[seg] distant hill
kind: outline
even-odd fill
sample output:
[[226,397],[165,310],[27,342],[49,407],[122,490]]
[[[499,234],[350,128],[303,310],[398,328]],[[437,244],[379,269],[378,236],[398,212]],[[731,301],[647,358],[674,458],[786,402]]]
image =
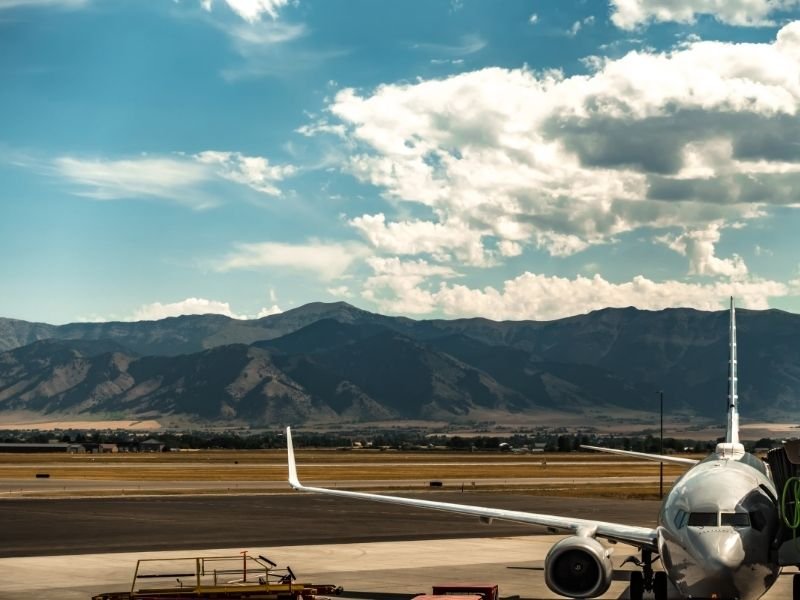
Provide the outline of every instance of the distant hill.
[[[684,309],[653,311],[610,309],[548,322],[497,322],[485,319],[415,320],[374,314],[343,303],[316,303],[258,320],[242,321],[216,315],[189,316],[139,323],[80,323],[58,326],[0,318],[0,376],[0,410],[49,415],[112,415],[134,418],[172,417],[185,422],[258,424],[385,420],[390,419],[482,420],[493,415],[538,414],[543,411],[592,413],[622,409],[655,409],[656,391],[662,388],[669,399],[668,411],[723,418],[727,388],[727,312],[706,312]],[[797,413],[800,401],[800,316],[783,311],[738,311],[741,411],[748,417],[774,419]]]

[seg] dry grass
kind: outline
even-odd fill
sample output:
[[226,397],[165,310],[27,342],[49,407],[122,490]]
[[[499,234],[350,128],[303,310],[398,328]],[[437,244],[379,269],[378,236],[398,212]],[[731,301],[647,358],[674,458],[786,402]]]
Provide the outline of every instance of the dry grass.
[[[652,494],[652,486],[645,484],[635,486],[601,481],[609,477],[652,477],[658,474],[658,464],[593,453],[519,455],[495,453],[424,452],[418,453],[363,451],[345,452],[300,450],[297,457],[301,479],[309,481],[346,481],[355,488],[358,482],[383,481],[391,489],[409,488],[411,482],[426,483],[431,480],[458,480],[470,485],[474,480],[481,489],[486,489],[486,480],[494,480],[492,488],[535,489],[537,493],[579,495],[610,495],[630,497],[643,489]],[[130,482],[164,481],[187,482],[277,482],[286,480],[286,453],[282,451],[221,451],[147,454],[70,455],[62,454],[0,454],[0,479],[34,479],[37,473],[48,473],[51,480],[84,480]],[[666,464],[664,471],[665,481],[671,481],[686,469]],[[573,481],[554,483],[546,482],[545,478],[565,478]],[[541,483],[529,482],[533,479],[542,479]]]
[[[372,463],[381,465],[389,463],[424,463],[443,462],[468,464],[483,463],[528,463],[532,465],[541,465],[543,461],[549,466],[559,463],[590,462],[594,463],[623,462],[642,465],[642,460],[593,452],[521,454],[490,452],[421,451],[415,452],[364,450],[345,451],[331,450],[312,450],[296,449],[298,464],[309,463],[335,464],[342,463]],[[88,464],[105,463],[119,465],[144,462],[150,464],[237,464],[286,465],[286,450],[274,450],[219,450],[153,453],[76,454],[56,453],[0,453],[0,465],[47,464]],[[702,456],[685,455],[698,458]]]

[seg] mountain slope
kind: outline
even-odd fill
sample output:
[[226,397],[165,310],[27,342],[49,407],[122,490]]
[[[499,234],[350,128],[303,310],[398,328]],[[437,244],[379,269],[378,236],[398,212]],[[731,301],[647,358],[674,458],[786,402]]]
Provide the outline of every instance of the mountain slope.
[[[610,309],[550,322],[498,322],[482,319],[416,321],[373,314],[342,303],[317,303],[255,321],[238,321],[217,315],[194,316],[139,323],[70,324],[61,327],[0,319],[0,340],[6,347],[40,336],[53,336],[0,353],[0,411],[26,410],[44,413],[179,415],[206,422],[297,422],[404,418],[469,419],[485,413],[530,414],[541,410],[588,411],[624,409],[654,410],[657,390],[664,390],[668,399],[667,410],[716,417],[723,415],[727,390],[727,313],[676,309],[652,312],[633,309]],[[779,311],[738,311],[740,396],[744,416],[780,419],[800,411],[800,316]]]

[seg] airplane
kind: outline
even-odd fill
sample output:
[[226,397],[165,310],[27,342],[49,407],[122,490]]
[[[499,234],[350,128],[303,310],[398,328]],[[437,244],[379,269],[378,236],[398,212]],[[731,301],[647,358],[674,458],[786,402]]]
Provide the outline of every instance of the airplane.
[[[707,458],[698,461],[688,458],[585,446],[589,449],[690,467],[675,483],[663,501],[655,528],[386,495],[306,486],[298,478],[290,427],[286,429],[290,487],[300,491],[444,511],[477,517],[483,524],[499,520],[542,526],[549,531],[571,534],[554,544],[546,556],[544,567],[546,586],[556,594],[572,598],[594,598],[602,595],[609,589],[614,573],[611,557],[612,550],[598,539],[628,544],[638,549],[641,558],[629,558],[640,570],[631,571],[629,595],[632,600],[641,600],[645,591],[652,592],[655,600],[667,600],[670,581],[683,598],[756,600],[768,591],[778,578],[780,567],[773,544],[780,524],[778,495],[767,466],[760,459],[746,452],[739,440],[735,306],[732,297],[730,305],[728,391],[726,437]],[[794,575],[793,600],[800,600],[800,575]],[[653,565],[658,558],[664,570],[654,570]]]

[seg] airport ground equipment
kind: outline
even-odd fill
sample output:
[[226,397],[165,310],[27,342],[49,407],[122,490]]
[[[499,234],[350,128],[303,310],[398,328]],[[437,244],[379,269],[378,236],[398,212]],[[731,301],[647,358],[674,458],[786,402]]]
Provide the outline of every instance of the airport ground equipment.
[[240,556],[229,556],[141,559],[137,561],[130,590],[122,592],[109,592],[93,596],[91,600],[159,600],[198,599],[281,600],[309,600],[319,594],[328,596],[341,594],[341,588],[328,584],[316,585],[298,582],[291,567],[277,568],[277,564],[263,555],[253,556],[243,551]]
[[453,595],[463,595],[478,596],[483,600],[499,600],[499,584],[476,582],[464,582],[462,583],[457,583],[437,584],[432,587],[432,596],[448,596],[448,600],[453,600]]
[[497,584],[485,583],[464,582],[460,583],[439,584],[432,586],[432,594],[424,594],[415,596],[412,600],[498,600],[499,596],[499,588]]

